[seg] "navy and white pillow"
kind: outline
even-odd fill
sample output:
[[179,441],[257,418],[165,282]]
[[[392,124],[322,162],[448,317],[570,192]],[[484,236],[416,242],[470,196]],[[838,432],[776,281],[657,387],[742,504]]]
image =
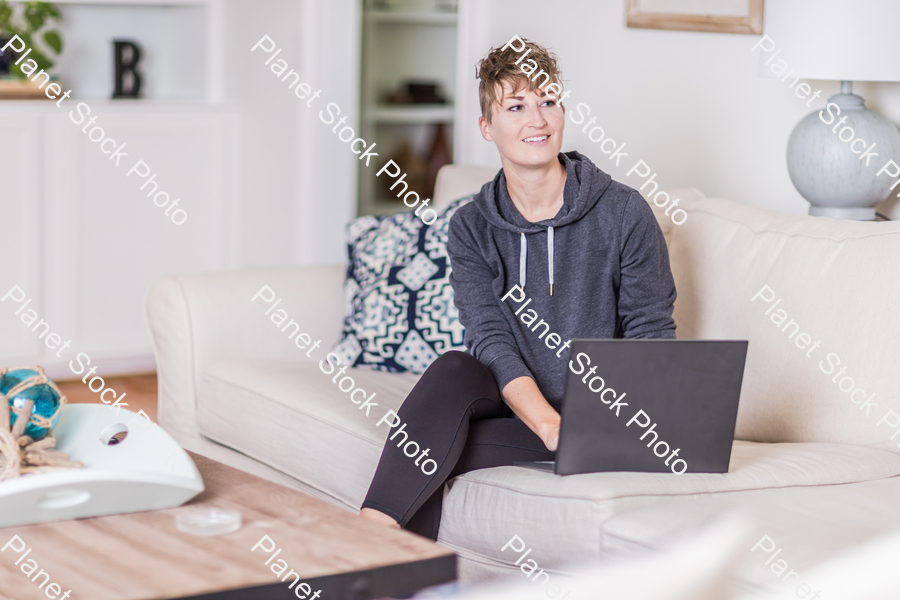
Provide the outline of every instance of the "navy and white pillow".
[[346,315],[341,340],[332,351],[339,356],[341,365],[362,366],[393,372],[423,372],[440,354],[452,350],[464,350],[463,329],[453,302],[453,292],[449,282],[450,267],[446,249],[450,219],[459,207],[470,201],[470,197],[454,201],[440,211],[435,221],[428,226],[411,211],[384,217],[362,217],[350,223],[346,228],[349,259],[345,288]]

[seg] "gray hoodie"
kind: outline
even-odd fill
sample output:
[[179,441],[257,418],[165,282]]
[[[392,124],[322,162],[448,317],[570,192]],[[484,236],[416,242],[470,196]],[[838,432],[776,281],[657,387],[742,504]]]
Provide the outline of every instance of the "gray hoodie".
[[[676,293],[665,240],[650,207],[637,191],[611,179],[585,156],[575,151],[558,155],[567,170],[563,206],[554,218],[532,223],[523,218],[510,199],[503,170],[450,219],[448,250],[452,268],[450,279],[467,349],[492,372],[501,390],[512,380],[525,375],[533,378],[546,399],[559,411],[563,395],[569,343],[571,339],[648,338],[676,338],[672,314]],[[508,293],[517,285],[525,291]]]

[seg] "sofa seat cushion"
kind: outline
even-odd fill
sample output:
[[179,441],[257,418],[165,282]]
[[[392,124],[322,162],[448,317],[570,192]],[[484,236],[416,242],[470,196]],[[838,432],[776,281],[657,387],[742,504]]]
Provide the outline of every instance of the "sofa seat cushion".
[[[391,409],[396,411],[418,379],[419,375],[390,373],[368,369],[348,369],[345,375],[325,375],[317,361],[295,361],[240,360],[215,363],[204,372],[198,396],[197,423],[201,434],[280,470],[321,491],[323,496],[348,508],[357,509],[362,503],[373,475],[388,433],[388,424],[375,425]],[[345,393],[337,387],[347,375],[376,405],[363,410],[351,401],[352,390]],[[349,390],[350,381],[343,384]],[[327,371],[332,367],[323,363]]]
[[678,511],[666,509],[674,501],[722,495],[734,496],[736,503],[753,501],[751,491],[834,486],[885,479],[900,475],[900,456],[888,451],[857,446],[816,443],[780,443],[772,444],[736,441],[733,447],[730,471],[725,474],[669,474],[618,472],[563,476],[514,467],[503,467],[472,472],[456,478],[445,499],[439,540],[471,560],[509,566],[517,559],[509,550],[504,554],[500,549],[517,534],[533,552],[531,556],[541,567],[598,557],[614,546],[617,553],[621,548],[617,540],[608,540],[605,525],[619,514],[652,505],[674,523],[680,519]]
[[[739,564],[736,579],[750,589],[783,592],[805,581],[815,589],[827,589],[821,582],[810,578],[815,566],[835,556],[850,547],[868,543],[896,527],[896,500],[900,494],[900,476],[843,485],[817,486],[800,486],[750,491],[737,494],[712,494],[697,498],[676,499],[666,504],[623,511],[605,523],[603,534],[607,549],[623,552],[633,548],[660,548],[674,538],[685,535],[713,519],[729,514],[741,514],[749,520],[754,533]],[[767,535],[776,548],[765,541],[761,548],[751,549]],[[789,577],[782,564],[799,573],[799,578]],[[774,557],[768,566],[764,562]],[[828,593],[829,597],[844,597]]]

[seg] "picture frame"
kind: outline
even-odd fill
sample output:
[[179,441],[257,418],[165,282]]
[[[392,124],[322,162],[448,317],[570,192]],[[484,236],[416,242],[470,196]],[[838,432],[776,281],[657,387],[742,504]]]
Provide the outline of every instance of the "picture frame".
[[758,35],[762,33],[764,0],[730,0],[728,7],[731,11],[710,12],[723,5],[722,0],[626,0],[626,25],[630,28],[640,28]]

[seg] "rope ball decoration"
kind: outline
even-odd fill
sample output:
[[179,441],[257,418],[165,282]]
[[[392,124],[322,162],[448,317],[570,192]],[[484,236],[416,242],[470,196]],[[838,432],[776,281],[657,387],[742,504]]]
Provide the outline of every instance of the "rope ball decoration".
[[73,460],[65,453],[53,450],[57,442],[52,435],[52,428],[57,424],[62,406],[67,403],[67,399],[39,365],[0,369],[0,482],[26,474],[49,472],[63,469],[84,467],[82,463]]

